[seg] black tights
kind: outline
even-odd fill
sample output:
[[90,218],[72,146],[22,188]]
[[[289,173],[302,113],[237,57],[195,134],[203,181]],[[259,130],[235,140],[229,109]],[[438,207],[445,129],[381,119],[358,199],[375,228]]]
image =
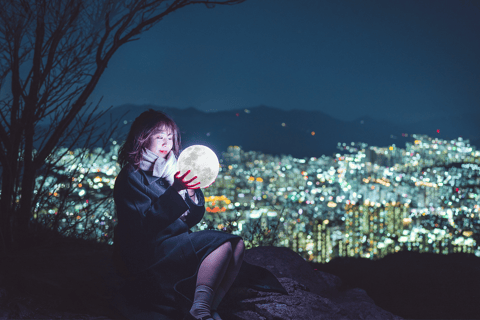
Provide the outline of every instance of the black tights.
[[205,258],[199,268],[196,286],[205,285],[213,289],[215,294],[211,309],[215,311],[224,296],[233,283],[240,269],[243,259],[245,247],[243,241],[240,239],[236,239],[231,241],[227,241],[212,252]]

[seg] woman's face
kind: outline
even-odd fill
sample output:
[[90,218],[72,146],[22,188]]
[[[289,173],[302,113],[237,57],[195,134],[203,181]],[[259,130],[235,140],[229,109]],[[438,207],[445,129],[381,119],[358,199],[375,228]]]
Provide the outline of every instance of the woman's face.
[[163,158],[166,158],[168,154],[172,149],[173,145],[173,132],[169,129],[164,127],[155,131],[150,137],[147,143],[147,149],[148,149]]

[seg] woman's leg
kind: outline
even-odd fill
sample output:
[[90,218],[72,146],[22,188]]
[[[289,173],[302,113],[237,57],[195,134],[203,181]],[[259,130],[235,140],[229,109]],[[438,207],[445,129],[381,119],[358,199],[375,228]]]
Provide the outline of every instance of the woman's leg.
[[224,277],[232,257],[232,247],[231,243],[227,241],[212,252],[202,261],[198,271],[195,295],[193,304],[190,313],[195,317],[201,318],[199,317],[209,316],[215,292],[216,292]]
[[213,301],[212,308],[213,310],[217,310],[217,308],[223,298],[233,283],[240,269],[243,260],[245,248],[244,241],[240,239],[232,243],[233,249],[233,255],[231,259],[222,281],[218,288],[215,292],[215,296]]

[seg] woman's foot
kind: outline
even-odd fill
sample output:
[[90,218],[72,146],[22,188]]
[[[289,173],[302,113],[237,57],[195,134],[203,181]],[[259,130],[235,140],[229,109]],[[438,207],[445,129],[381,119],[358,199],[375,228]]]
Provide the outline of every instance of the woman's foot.
[[212,288],[206,285],[198,285],[195,292],[194,301],[191,308],[189,313],[196,319],[203,320],[210,320],[212,319],[210,311],[211,306],[214,295],[214,292]]

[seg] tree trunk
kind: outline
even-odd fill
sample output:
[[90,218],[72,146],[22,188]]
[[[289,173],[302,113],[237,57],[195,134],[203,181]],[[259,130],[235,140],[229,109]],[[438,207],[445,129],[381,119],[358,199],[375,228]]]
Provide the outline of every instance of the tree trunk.
[[13,243],[13,237],[11,219],[13,211],[13,203],[12,199],[14,191],[14,185],[12,177],[12,172],[7,168],[3,168],[2,179],[2,190],[0,202],[0,225],[1,245],[1,249],[2,254],[6,253],[10,251]]
[[30,234],[30,228],[29,224],[32,214],[32,203],[33,193],[35,181],[35,168],[31,165],[26,165],[24,170],[24,174],[22,182],[22,189],[20,202],[20,206],[19,210],[15,214],[15,237],[14,242],[18,244],[19,249],[27,247]]

